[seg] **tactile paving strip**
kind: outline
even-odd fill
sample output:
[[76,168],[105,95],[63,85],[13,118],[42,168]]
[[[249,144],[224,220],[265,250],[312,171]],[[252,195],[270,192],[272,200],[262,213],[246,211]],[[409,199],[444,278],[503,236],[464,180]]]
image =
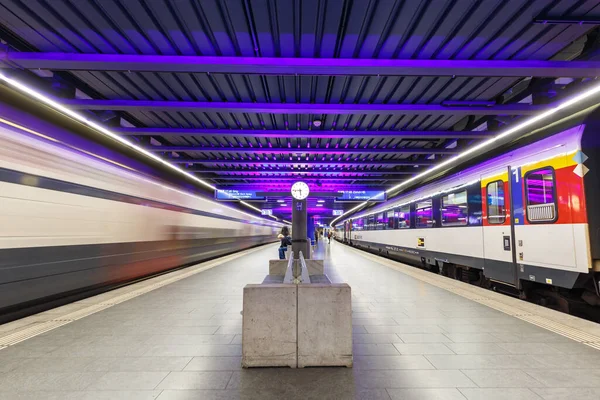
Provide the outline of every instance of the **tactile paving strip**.
[[[111,307],[149,292],[186,278],[225,263],[262,249],[272,244],[268,244],[223,257],[187,268],[162,275],[140,282],[131,285],[116,291],[120,291],[130,289],[126,293],[120,294],[114,294],[114,297],[107,297],[107,293],[92,297],[86,300],[90,305],[81,309],[61,316],[57,316],[46,321],[38,321],[5,333],[0,336],[0,350],[54,329]],[[99,302],[93,303],[94,298]]]
[[[521,308],[513,303],[522,301],[502,295],[465,283],[397,262],[377,256],[349,247],[347,248],[358,253],[364,257],[408,275],[414,278],[491,308],[558,334],[575,341],[600,350],[600,336],[592,334],[538,314],[534,311]],[[530,310],[534,304],[524,303]],[[567,314],[558,314],[565,318]],[[496,300],[492,296],[498,297]]]
[[52,321],[41,322],[32,324],[27,326],[27,327],[12,333],[6,335],[0,338],[0,346],[10,346],[54,329],[69,323],[72,321],[50,320]]

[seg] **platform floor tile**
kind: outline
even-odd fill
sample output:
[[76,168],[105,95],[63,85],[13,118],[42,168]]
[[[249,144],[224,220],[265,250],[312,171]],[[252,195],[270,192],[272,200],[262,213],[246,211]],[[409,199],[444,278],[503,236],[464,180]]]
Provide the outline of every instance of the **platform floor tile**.
[[277,257],[277,245],[270,245],[250,253],[242,260],[233,260],[134,298],[20,343],[0,350],[0,400],[99,400],[110,399],[147,400],[280,400],[310,399],[329,400],[479,400],[520,399],[547,400],[600,399],[600,351],[576,342],[393,269],[339,243],[319,242],[316,257],[325,259],[325,271],[333,282],[346,282],[351,285],[353,302],[354,368],[258,369],[242,370],[241,365],[242,289],[247,283],[261,283],[268,269],[268,259]]

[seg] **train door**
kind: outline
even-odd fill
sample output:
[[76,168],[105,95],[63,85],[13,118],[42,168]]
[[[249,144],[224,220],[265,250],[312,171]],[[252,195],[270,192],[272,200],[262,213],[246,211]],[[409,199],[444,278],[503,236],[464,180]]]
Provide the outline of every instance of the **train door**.
[[511,224],[511,213],[512,209],[510,175],[509,177],[510,166],[489,175],[481,177],[481,187],[483,203],[482,211],[483,219],[484,268],[484,275],[490,279],[514,285],[518,282],[515,263],[515,249],[514,230]]
[[521,167],[511,168],[511,187],[514,210],[513,221],[515,235],[516,265],[522,279],[554,285],[561,285],[565,275],[560,272],[577,270],[576,254],[578,249],[574,233],[573,217],[576,213],[572,204],[572,190],[579,188],[580,177],[573,170],[577,163],[564,153],[555,155],[551,150],[535,155],[540,161],[527,164]]

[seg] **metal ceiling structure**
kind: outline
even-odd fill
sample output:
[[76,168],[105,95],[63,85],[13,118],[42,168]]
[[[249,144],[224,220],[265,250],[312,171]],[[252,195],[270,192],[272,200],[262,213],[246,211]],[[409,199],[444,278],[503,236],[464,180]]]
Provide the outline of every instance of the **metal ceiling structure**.
[[600,75],[600,62],[594,59],[599,43],[600,0],[279,0],[0,0],[0,35],[6,50],[0,53],[0,67],[33,73],[67,106],[85,112],[143,146],[220,187],[252,186],[277,190],[300,178],[317,187],[374,187],[382,190],[492,135],[499,127],[549,108],[554,101]]

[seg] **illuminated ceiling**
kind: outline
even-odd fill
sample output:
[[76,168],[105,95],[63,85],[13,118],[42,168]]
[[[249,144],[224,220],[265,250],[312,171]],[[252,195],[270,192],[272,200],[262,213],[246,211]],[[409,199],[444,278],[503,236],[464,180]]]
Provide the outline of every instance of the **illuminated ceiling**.
[[0,2],[0,36],[7,44],[7,51],[0,55],[1,66],[27,79],[26,71],[47,82],[47,90],[72,109],[80,110],[151,152],[218,187],[250,187],[278,191],[286,190],[298,178],[323,191],[355,187],[386,190],[477,144],[525,116],[541,112],[567,94],[585,87],[599,72],[600,63],[593,59],[597,50],[600,1],[559,0],[325,1],[321,0],[191,1],[94,0],[36,1],[13,0]]

